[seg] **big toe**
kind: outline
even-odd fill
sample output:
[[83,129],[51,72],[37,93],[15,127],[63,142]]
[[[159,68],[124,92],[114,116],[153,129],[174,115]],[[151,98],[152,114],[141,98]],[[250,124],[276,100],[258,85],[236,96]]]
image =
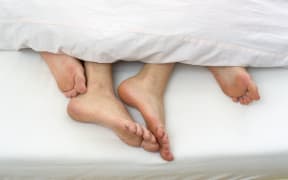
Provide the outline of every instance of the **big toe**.
[[255,83],[251,82],[248,84],[248,86],[247,90],[248,88],[248,92],[247,94],[250,98],[254,100],[258,100],[260,99],[260,95],[259,94],[258,89]]
[[170,147],[169,143],[165,144],[162,144],[160,151],[160,154],[163,159],[167,161],[171,161],[174,160],[174,157],[170,149]]
[[159,127],[156,132],[156,137],[160,145],[160,154],[163,159],[168,161],[172,161],[174,158],[173,154],[172,153],[170,148],[170,144],[169,140],[168,135],[164,129],[163,127]]
[[143,141],[141,146],[147,151],[149,151],[154,152],[159,151],[160,147],[160,146],[157,141],[155,137],[148,129],[144,128],[143,129]]
[[160,154],[163,159],[167,161],[173,161],[174,159],[174,158],[173,154],[169,151],[160,150]]

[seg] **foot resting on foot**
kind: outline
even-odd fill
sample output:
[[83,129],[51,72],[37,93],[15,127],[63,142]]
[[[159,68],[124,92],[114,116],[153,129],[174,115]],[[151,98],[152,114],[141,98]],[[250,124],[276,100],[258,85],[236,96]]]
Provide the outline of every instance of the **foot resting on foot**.
[[113,130],[119,137],[122,141],[131,146],[138,147],[142,146],[146,146],[150,147],[146,150],[153,151],[160,149],[153,135],[152,137],[152,133],[144,127],[133,121],[122,103],[117,99],[113,93],[104,92],[98,89],[90,90],[88,88],[87,93],[83,94],[71,99],[67,110],[71,118],[78,121],[98,124],[109,128]]

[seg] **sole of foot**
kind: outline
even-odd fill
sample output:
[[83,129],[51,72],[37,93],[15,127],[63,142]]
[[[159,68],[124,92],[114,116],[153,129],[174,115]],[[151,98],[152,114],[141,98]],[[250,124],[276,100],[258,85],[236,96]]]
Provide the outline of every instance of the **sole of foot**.
[[64,94],[65,96],[69,98],[77,96],[78,94],[82,94],[86,92],[86,81],[84,72],[84,68],[81,62],[78,60],[74,58],[67,55],[59,54],[54,54],[46,52],[45,52],[40,53],[40,54],[47,64],[56,81],[59,88]]
[[172,153],[170,149],[169,139],[165,129],[164,120],[164,111],[163,98],[152,93],[151,94],[151,89],[147,88],[147,86],[140,79],[136,77],[132,77],[122,82],[118,88],[118,94],[122,101],[126,103],[126,104],[139,110],[144,118],[148,129],[152,132],[160,146],[160,154],[163,159],[171,162],[174,158]]
[[223,92],[228,96],[235,102],[239,102],[244,105],[247,105],[252,102],[260,99],[258,89],[255,83],[245,68],[241,67],[209,67],[210,72],[211,71]]

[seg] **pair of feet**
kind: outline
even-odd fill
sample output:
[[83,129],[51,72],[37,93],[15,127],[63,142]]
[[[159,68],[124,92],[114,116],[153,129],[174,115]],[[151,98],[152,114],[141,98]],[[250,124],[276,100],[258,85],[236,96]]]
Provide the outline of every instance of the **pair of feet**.
[[[111,129],[127,144],[133,146],[141,146],[148,151],[160,151],[162,158],[169,161],[174,159],[170,149],[168,136],[165,130],[163,96],[152,89],[155,89],[154,84],[144,80],[138,75],[132,77],[121,83],[118,89],[119,96],[123,102],[138,109],[145,119],[148,128],[146,128],[134,122],[127,111],[125,107],[122,103],[115,95],[112,88],[104,89],[106,82],[97,87],[93,81],[88,78],[93,75],[88,72],[91,67],[91,63],[84,63],[84,67],[78,59],[65,55],[57,55],[49,53],[41,53],[41,55],[48,65],[55,78],[60,89],[66,96],[72,98],[68,106],[68,113],[73,119],[85,122],[100,124]],[[248,104],[254,100],[258,100],[259,96],[257,88],[255,84],[245,69],[240,67],[210,67],[209,69],[213,74],[218,83],[225,94],[232,98],[233,101],[243,104]]]
[[41,55],[48,65],[57,82],[58,87],[67,97],[71,98],[67,109],[68,113],[73,119],[78,121],[99,124],[113,130],[123,142],[129,145],[137,147],[143,147],[146,151],[156,152],[160,151],[160,154],[163,159],[170,161],[174,158],[170,150],[169,142],[164,123],[164,113],[163,98],[157,90],[153,90],[155,85],[141,76],[137,75],[122,82],[118,89],[119,96],[123,102],[138,109],[142,114],[147,124],[147,128],[140,125],[133,121],[122,102],[115,96],[112,86],[111,65],[85,62],[84,65],[78,60],[70,56],[47,53],[41,53]]

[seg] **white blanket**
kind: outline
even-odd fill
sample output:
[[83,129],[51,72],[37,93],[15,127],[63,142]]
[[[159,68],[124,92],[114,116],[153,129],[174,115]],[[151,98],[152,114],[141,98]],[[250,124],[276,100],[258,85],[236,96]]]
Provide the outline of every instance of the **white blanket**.
[[106,62],[113,62],[120,59],[130,61],[140,61],[151,63],[179,62],[197,65],[214,65],[269,66],[288,66],[288,0],[282,0],[188,0],[83,0],[49,0],[44,1],[38,0],[0,0],[0,49],[11,50],[26,48],[31,48],[37,51],[44,51],[64,53],[89,61]]

